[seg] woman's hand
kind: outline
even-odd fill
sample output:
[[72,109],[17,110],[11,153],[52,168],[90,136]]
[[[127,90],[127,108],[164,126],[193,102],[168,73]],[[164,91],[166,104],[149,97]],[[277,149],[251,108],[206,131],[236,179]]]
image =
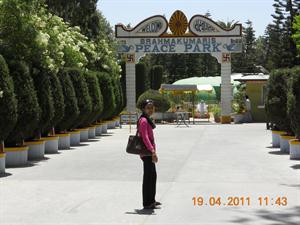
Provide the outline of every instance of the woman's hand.
[[158,162],[158,158],[155,152],[153,152],[152,155],[152,161],[153,163],[157,163]]

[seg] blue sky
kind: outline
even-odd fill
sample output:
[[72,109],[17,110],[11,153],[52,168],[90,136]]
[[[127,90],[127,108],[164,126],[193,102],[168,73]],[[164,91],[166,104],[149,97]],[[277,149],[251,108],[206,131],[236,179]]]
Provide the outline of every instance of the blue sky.
[[243,23],[249,19],[253,22],[254,28],[256,31],[256,36],[263,35],[266,27],[272,20],[271,14],[273,13],[273,0],[99,0],[98,7],[113,27],[116,23],[122,23],[126,25],[130,23],[133,27],[134,26],[141,21],[153,15],[165,15],[168,20],[173,12],[178,9],[183,11],[189,19],[196,14],[205,14],[208,10],[212,15],[212,19],[216,20],[228,21],[235,20]]

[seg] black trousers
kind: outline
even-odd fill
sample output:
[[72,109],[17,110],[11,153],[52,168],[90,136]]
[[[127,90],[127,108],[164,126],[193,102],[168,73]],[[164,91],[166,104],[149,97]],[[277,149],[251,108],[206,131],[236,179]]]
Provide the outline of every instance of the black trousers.
[[142,156],[144,170],[143,179],[142,193],[143,195],[143,206],[148,206],[155,202],[156,188],[156,182],[157,178],[156,169],[155,163],[152,162],[152,156],[144,156],[143,158]]

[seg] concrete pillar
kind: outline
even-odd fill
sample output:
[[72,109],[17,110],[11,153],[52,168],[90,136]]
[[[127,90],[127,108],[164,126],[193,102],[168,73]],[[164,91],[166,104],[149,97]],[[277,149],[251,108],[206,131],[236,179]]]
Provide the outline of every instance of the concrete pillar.
[[136,74],[135,63],[129,62],[127,62],[126,65],[126,87],[127,105],[127,112],[133,113],[136,112]]
[[223,124],[230,123],[231,123],[232,103],[232,94],[231,75],[231,62],[222,62],[221,65],[221,112],[221,121]]

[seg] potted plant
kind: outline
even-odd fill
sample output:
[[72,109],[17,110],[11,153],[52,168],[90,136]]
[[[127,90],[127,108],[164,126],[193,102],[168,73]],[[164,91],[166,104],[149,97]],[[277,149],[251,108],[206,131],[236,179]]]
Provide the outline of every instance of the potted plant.
[[87,141],[88,139],[88,133],[89,129],[87,126],[86,122],[89,118],[89,117],[92,112],[92,100],[89,94],[89,91],[87,83],[83,73],[80,69],[75,68],[71,68],[70,70],[69,68],[69,74],[74,87],[80,113],[75,123],[76,128],[77,126],[80,133],[80,141]]
[[74,125],[79,115],[78,102],[75,93],[74,87],[70,78],[68,69],[64,69],[58,73],[58,77],[62,88],[64,99],[64,109],[65,113],[60,122],[55,126],[56,136],[59,136],[59,149],[69,149],[71,145],[74,146],[78,146],[80,143],[80,131],[73,130],[76,128]]
[[233,102],[232,106],[234,113],[234,123],[242,123],[244,122],[244,118],[246,109],[245,100],[245,90],[244,86],[240,86],[237,93],[235,93]]
[[34,131],[38,126],[40,114],[40,110],[33,81],[29,71],[28,66],[24,62],[20,61],[19,62],[11,61],[9,64],[10,74],[13,79],[14,83],[16,97],[18,102],[17,106],[18,116],[17,122],[14,128],[7,137],[5,141],[6,163],[7,166],[21,166],[26,164],[28,159],[28,147],[24,145],[24,140],[28,139],[34,135]]
[[218,104],[214,104],[216,105],[212,105],[210,108],[211,113],[212,112],[214,117],[214,121],[217,123],[220,123],[221,121],[221,109],[219,105]]
[[4,145],[4,141],[13,129],[17,121],[17,102],[16,97],[14,93],[14,88],[13,81],[9,73],[8,67],[4,58],[0,54],[0,116],[0,170],[0,174],[5,172],[5,158]]
[[[268,92],[267,94],[265,107],[267,116],[269,121],[274,125],[272,131],[272,147],[280,147],[282,151],[287,151],[286,148],[288,145],[288,139],[286,139],[282,136],[287,136],[287,138],[294,135],[291,129],[291,122],[289,117],[287,114],[287,92],[288,90],[287,83],[290,72],[286,69],[282,69],[278,70],[274,70],[271,74],[267,86]],[[280,143],[286,143],[281,146]]]
[[300,83],[300,68],[298,67],[294,69],[293,70],[292,77],[290,81],[289,87],[288,98],[288,116],[290,117],[292,130],[293,130],[296,136],[296,139],[292,140],[291,139],[289,143],[290,145],[290,159],[300,159],[300,89],[299,91]]

